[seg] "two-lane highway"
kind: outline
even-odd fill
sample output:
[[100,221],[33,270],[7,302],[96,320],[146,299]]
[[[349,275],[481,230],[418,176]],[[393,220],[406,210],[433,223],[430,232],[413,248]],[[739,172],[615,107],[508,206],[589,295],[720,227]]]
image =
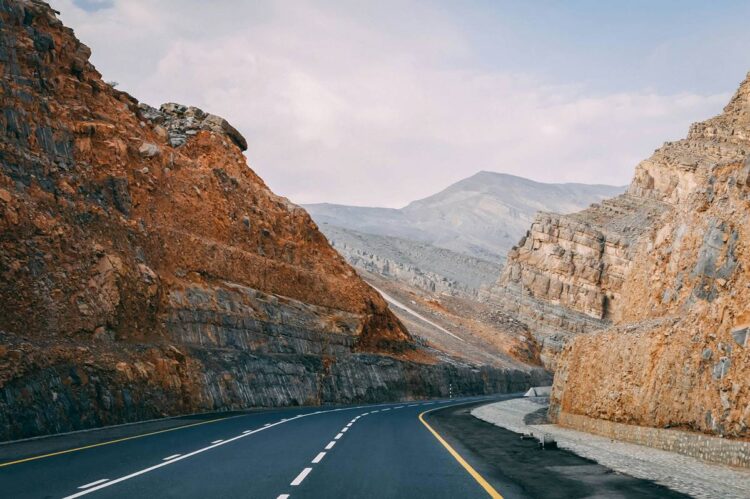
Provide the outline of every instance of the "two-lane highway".
[[140,435],[135,426],[131,435],[78,449],[53,449],[33,455],[17,455],[0,463],[0,489],[2,497],[178,497],[265,498],[342,497],[486,497],[493,492],[492,486],[472,474],[472,466],[442,439],[420,414],[435,408],[479,400],[471,399],[414,402],[332,408],[305,408],[255,412]]
[[653,483],[613,472],[602,466],[564,450],[541,451],[535,442],[477,419],[470,415],[472,405],[520,395],[338,407],[282,409],[219,415],[201,415],[129,425],[0,445],[0,498],[9,498],[248,498],[291,499],[314,498],[532,498],[559,499],[597,497],[678,499],[686,497]]

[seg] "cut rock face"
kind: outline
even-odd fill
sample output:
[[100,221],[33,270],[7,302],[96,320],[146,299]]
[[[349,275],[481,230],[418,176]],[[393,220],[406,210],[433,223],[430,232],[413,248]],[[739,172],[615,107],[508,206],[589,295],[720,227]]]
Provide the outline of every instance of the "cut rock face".
[[357,402],[440,395],[451,380],[457,394],[517,390],[544,383],[542,371],[510,371],[439,362],[434,351],[418,347],[378,293],[365,284],[328,243],[304,210],[271,192],[247,164],[242,152],[248,143],[227,121],[196,108],[167,103],[157,110],[106,84],[88,60],[90,52],[43,2],[0,0],[0,92],[2,98],[0,157],[0,440],[178,414],[246,407]]
[[[750,289],[747,249],[750,245],[750,186],[748,180],[750,145],[750,74],[720,115],[692,126],[686,139],[667,143],[637,167],[634,179],[625,195],[575,215],[561,217],[554,229],[533,226],[527,241],[513,253],[493,297],[501,303],[520,303],[519,308],[537,324],[538,335],[557,333],[568,342],[547,356],[557,368],[550,415],[564,412],[638,425],[683,427],[733,437],[750,437],[750,354],[747,347]],[[532,315],[539,310],[552,310],[547,316]]]

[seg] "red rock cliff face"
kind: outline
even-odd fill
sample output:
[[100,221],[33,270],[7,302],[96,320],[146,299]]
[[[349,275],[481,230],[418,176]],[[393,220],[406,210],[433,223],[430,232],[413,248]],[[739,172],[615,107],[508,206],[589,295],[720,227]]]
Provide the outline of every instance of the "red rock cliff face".
[[[169,103],[156,110],[107,85],[88,61],[89,49],[58,21],[44,2],[0,0],[0,60],[2,101],[0,155],[0,428],[0,437],[14,437],[183,412],[255,405],[293,404],[362,400],[435,393],[447,371],[429,367],[436,362],[431,354],[415,348],[411,338],[383,301],[329,245],[305,211],[271,192],[244,161],[245,139],[224,120],[197,109]],[[473,390],[495,389],[510,378],[497,375],[496,385],[472,384]]]

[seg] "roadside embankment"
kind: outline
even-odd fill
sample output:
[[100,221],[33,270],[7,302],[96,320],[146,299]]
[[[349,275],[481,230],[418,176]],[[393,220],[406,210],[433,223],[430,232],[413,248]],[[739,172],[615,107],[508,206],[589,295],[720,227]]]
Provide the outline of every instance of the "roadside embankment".
[[554,437],[559,447],[595,461],[618,472],[645,479],[651,480],[675,490],[699,498],[745,498],[750,496],[750,470],[715,464],[710,464],[693,457],[663,450],[620,441],[551,424],[527,424],[524,420],[530,420],[532,415],[545,407],[548,402],[546,398],[523,398],[484,405],[473,410],[472,415],[482,420],[518,433],[533,433],[536,437],[546,433]]

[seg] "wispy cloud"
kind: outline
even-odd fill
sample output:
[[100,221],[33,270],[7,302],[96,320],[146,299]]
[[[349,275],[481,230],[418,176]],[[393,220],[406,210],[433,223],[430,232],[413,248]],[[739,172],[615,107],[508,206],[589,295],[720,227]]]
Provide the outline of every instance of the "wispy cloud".
[[226,117],[248,137],[250,164],[276,191],[299,203],[325,201],[353,204],[400,206],[481,170],[504,171],[540,180],[627,184],[636,163],[664,141],[683,137],[690,122],[716,114],[728,98],[729,92],[707,95],[692,92],[660,93],[650,90],[606,92],[588,88],[573,81],[551,82],[528,73],[480,64],[462,31],[450,17],[420,3],[390,5],[400,15],[383,17],[388,8],[368,11],[368,3],[346,8],[328,3],[235,3],[116,1],[109,9],[80,9],[66,0],[58,6],[64,18],[94,50],[94,61],[107,79],[119,81],[124,89],[152,105],[171,100],[196,105]]

